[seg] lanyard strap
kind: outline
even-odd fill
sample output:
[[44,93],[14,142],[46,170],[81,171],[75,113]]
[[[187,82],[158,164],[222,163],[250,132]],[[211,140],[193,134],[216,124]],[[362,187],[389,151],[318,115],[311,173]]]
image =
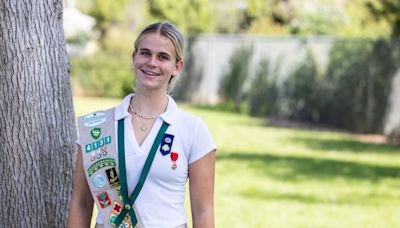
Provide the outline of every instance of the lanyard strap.
[[121,192],[123,203],[125,206],[121,212],[114,221],[117,227],[122,223],[128,213],[131,219],[132,225],[134,228],[137,223],[137,219],[133,207],[133,205],[139,194],[143,186],[155,156],[158,147],[169,125],[164,121],[159,131],[153,144],[146,160],[138,182],[133,191],[130,197],[128,199],[128,193],[126,171],[125,157],[124,138],[124,119],[120,119],[118,122],[118,154],[119,166],[121,182]]

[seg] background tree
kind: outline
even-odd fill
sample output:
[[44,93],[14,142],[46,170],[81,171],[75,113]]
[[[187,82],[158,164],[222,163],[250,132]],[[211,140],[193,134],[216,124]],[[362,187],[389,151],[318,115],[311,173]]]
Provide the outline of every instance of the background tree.
[[376,20],[382,20],[386,21],[390,24],[392,29],[391,34],[392,37],[396,37],[400,36],[400,1],[398,0],[370,0],[365,3],[366,6],[369,10]]
[[93,16],[96,20],[96,26],[100,33],[100,38],[103,38],[106,34],[108,30],[112,25],[120,22],[124,19],[125,15],[125,9],[128,4],[128,0],[92,0],[87,3],[90,6],[87,6],[89,10],[88,11],[89,15]]
[[295,11],[290,1],[288,0],[246,0],[246,7],[243,7],[243,11],[241,15],[241,19],[239,27],[241,31],[246,31],[249,33],[255,33],[259,34],[263,33],[276,34],[287,34],[286,28],[290,23],[292,19],[293,21]]
[[175,24],[179,27],[182,32],[190,34],[195,34],[203,32],[208,32],[213,30],[214,3],[209,0],[184,0],[178,1],[156,0],[148,0],[148,9],[150,14],[154,19],[161,20],[168,20]]
[[22,0],[17,1],[9,0],[0,1],[0,137],[0,198],[1,202],[0,217],[0,227],[65,227],[72,187],[76,133],[71,91],[68,74],[69,70],[62,25],[63,5],[63,0],[44,1]]

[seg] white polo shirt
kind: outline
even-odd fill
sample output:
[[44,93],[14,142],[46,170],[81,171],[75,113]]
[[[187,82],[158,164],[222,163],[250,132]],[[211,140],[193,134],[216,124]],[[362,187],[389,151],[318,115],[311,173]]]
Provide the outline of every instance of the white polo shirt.
[[[198,160],[210,152],[217,149],[208,128],[201,119],[185,112],[179,109],[173,99],[169,96],[168,105],[166,111],[158,117],[148,135],[141,146],[138,145],[131,122],[131,116],[128,112],[129,103],[134,94],[130,94],[124,98],[123,102],[115,108],[115,131],[117,135],[117,120],[124,118],[125,128],[125,154],[128,188],[129,196],[136,185],[148,154],[163,121],[167,122],[169,126],[166,133],[174,136],[171,152],[178,152],[177,167],[174,171],[172,168],[173,163],[169,154],[163,156],[158,149],[149,173],[142,189],[135,203],[141,218],[146,228],[175,227],[186,223],[186,218],[184,205],[185,193],[185,187],[188,177],[188,165]],[[101,218],[97,216],[97,223],[102,224]]]

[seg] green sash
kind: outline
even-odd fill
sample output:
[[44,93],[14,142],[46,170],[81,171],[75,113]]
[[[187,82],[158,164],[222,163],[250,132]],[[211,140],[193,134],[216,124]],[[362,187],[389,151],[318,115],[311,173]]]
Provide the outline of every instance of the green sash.
[[155,156],[157,149],[160,144],[161,140],[169,125],[164,121],[159,131],[153,144],[146,160],[138,182],[129,198],[128,196],[128,192],[126,172],[125,156],[124,139],[124,119],[120,119],[118,122],[118,155],[120,176],[121,186],[121,192],[123,203],[125,206],[121,212],[114,221],[117,227],[120,225],[128,213],[131,219],[132,226],[134,227],[137,223],[137,218],[133,209],[133,205],[139,194],[143,186]]

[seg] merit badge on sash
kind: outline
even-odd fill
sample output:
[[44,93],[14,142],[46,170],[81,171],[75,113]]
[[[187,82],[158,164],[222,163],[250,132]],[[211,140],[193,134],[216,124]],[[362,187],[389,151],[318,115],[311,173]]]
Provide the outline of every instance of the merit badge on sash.
[[171,167],[174,171],[177,167],[176,161],[178,160],[178,154],[179,156],[178,152],[171,152],[170,156],[173,163],[172,167]]
[[90,166],[87,170],[89,177],[90,177],[97,171],[103,168],[108,167],[115,167],[116,165],[115,159],[111,158],[105,158],[96,162]]
[[174,137],[173,135],[168,134],[164,134],[161,144],[160,149],[161,154],[164,156],[170,153],[171,151],[173,141]]
[[96,140],[100,138],[101,132],[101,128],[95,128],[91,130],[90,133],[92,137],[92,138]]
[[[114,201],[113,203],[111,213],[110,211],[109,222],[110,224],[116,226],[115,221],[118,216],[121,212],[124,206],[117,201]],[[129,228],[133,228],[133,226],[131,222],[131,218],[129,214],[127,214],[125,218],[123,220],[119,227]],[[138,225],[137,225],[134,227],[138,227]]]
[[107,207],[111,205],[111,201],[107,192],[103,192],[96,195],[96,196],[101,208],[103,208]]
[[96,112],[83,117],[83,122],[85,127],[93,127],[102,124],[102,123],[106,122],[106,113],[104,112]]
[[92,180],[93,185],[97,188],[103,188],[106,184],[106,176],[105,178],[104,174],[98,174],[94,175],[94,176]]
[[111,168],[106,170],[106,172],[110,186],[114,187],[112,188],[118,188],[116,187],[120,186],[119,180],[115,167],[113,167]]
[[120,213],[122,209],[122,204],[118,203],[120,202],[114,201],[113,203],[111,213],[110,211],[109,222],[110,224],[115,225],[115,220]]

